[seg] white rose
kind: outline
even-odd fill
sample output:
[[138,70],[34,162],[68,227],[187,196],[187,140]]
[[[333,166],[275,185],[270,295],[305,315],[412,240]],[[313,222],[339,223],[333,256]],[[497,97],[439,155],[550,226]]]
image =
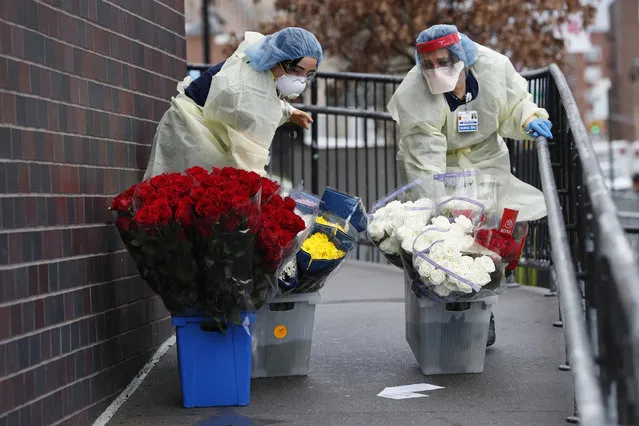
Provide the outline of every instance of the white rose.
[[438,296],[443,297],[449,296],[451,292],[449,289],[444,286],[435,286],[433,290]]
[[392,237],[389,237],[383,241],[379,244],[379,249],[385,253],[393,255],[394,254],[398,254],[399,252],[399,245],[396,239]]
[[[460,262],[460,258],[455,258],[457,259],[451,259],[450,262],[450,267],[446,269],[448,269],[453,273],[460,276],[464,269],[461,264]],[[448,278],[452,280],[454,279],[452,278]]]
[[414,239],[413,248],[418,252],[422,252],[428,249],[432,243],[425,238],[419,237],[418,237]]
[[477,281],[475,281],[478,285],[483,287],[491,282],[491,278],[489,273],[485,272],[481,272],[477,274]]
[[431,208],[433,205],[433,203],[431,199],[429,198],[421,198],[417,200],[414,203],[416,207],[423,208]]
[[453,259],[460,258],[462,255],[455,243],[451,241],[445,241],[445,242],[441,244],[443,249],[443,255],[448,258]]
[[456,237],[456,238],[460,238],[466,235],[466,232],[464,228],[460,225],[456,223],[452,223],[449,230],[450,234]]
[[435,268],[428,262],[423,259],[419,258],[418,259],[422,261],[421,262],[418,267],[418,272],[424,281],[426,281],[435,270]]
[[409,238],[413,235],[414,235],[415,231],[405,226],[403,226],[395,230],[394,234],[396,237],[400,242],[405,240]]
[[470,249],[473,245],[475,241],[473,237],[470,235],[464,235],[460,240],[458,245],[460,250],[463,251]]
[[473,288],[469,285],[466,284],[462,282],[457,283],[457,287],[458,291],[468,294],[472,293],[473,292]]
[[413,253],[413,248],[417,235],[418,234],[412,234],[407,236],[402,240],[401,241],[401,248],[405,251],[409,253]]
[[476,266],[473,258],[469,256],[462,256],[459,260],[459,262],[462,268],[469,270],[474,270]]
[[385,229],[385,225],[383,221],[378,219],[375,219],[369,223],[367,230],[369,237],[374,241],[379,241],[383,239],[386,233]]
[[408,215],[410,216],[406,216],[403,225],[413,230],[419,231],[423,231],[426,225],[426,223],[418,216],[414,216]]
[[441,241],[437,243],[433,244],[430,250],[430,254],[435,257],[443,259],[446,258],[444,245]]
[[443,216],[438,216],[431,219],[431,223],[436,227],[441,229],[448,230],[450,227],[450,223],[449,219]]
[[445,257],[444,257],[439,261],[437,262],[440,267],[445,269],[449,271],[452,266],[452,263],[449,258]]
[[397,214],[393,216],[391,221],[390,222],[390,226],[392,229],[392,231],[401,227],[404,225],[406,218],[407,217],[401,214]]
[[455,218],[455,223],[459,225],[464,229],[465,233],[469,233],[473,231],[474,227],[474,226],[471,220],[465,216],[461,215]]
[[495,271],[495,266],[493,261],[490,257],[486,256],[480,256],[476,258],[475,257],[474,263],[482,270],[488,273],[491,273]]
[[442,284],[446,278],[446,273],[444,272],[440,269],[434,269],[430,274],[429,279],[432,284],[437,285]]
[[471,282],[480,287],[482,287],[487,284],[491,281],[490,276],[487,272],[479,269],[473,269],[475,270],[470,270],[463,276]]
[[452,281],[450,276],[448,279],[444,281],[443,285],[452,292],[457,291],[458,288],[457,283]]
[[399,200],[394,200],[384,206],[383,208],[389,211],[397,210],[401,208],[402,204]]

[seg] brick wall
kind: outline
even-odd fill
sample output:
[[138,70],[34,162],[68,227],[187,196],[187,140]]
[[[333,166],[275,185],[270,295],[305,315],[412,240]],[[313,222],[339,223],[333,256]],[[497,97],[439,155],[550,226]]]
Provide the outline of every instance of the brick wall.
[[11,425],[90,424],[127,384],[172,331],[163,305],[142,282],[120,241],[106,209],[113,195],[141,179],[155,128],[175,90],[176,81],[185,75],[185,52],[183,0],[150,0],[139,2],[127,0],[2,1],[0,19],[0,426]]

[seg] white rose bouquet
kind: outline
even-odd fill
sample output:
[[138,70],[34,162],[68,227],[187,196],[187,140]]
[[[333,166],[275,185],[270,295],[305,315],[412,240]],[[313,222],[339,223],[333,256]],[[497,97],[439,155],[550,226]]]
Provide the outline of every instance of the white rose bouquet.
[[417,236],[411,250],[412,256],[410,265],[404,257],[405,266],[413,281],[413,290],[419,296],[427,296],[449,303],[473,300],[497,294],[505,285],[504,272],[506,264],[493,252],[475,243],[474,237],[475,225],[467,216],[459,215],[451,220],[444,216],[433,217],[429,225]]
[[433,203],[430,198],[422,197],[415,200],[402,201],[410,197],[409,190],[422,183],[418,180],[397,190],[374,204],[368,222],[367,233],[370,240],[382,253],[390,263],[398,267],[403,268],[400,252],[404,244],[412,245],[415,239],[427,226],[431,217]]

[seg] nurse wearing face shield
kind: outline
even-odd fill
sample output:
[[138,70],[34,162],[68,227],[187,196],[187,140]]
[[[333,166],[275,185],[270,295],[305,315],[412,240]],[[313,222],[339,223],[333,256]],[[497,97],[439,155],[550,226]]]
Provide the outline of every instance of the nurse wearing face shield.
[[[488,48],[475,43],[451,25],[436,25],[420,33],[416,45],[416,66],[410,71],[389,102],[388,109],[399,126],[400,136],[397,158],[397,164],[400,178],[404,183],[412,181],[424,174],[434,174],[473,168],[494,176],[499,184],[498,212],[508,208],[519,211],[518,221],[531,221],[546,217],[545,201],[542,192],[511,175],[510,157],[504,138],[530,140],[540,135],[552,139],[552,133],[548,113],[533,102],[526,80],[516,71],[508,58]],[[495,342],[494,319],[491,315],[488,347]]]
[[288,121],[307,128],[312,121],[311,116],[291,106],[288,101],[299,96],[313,77],[323,57],[322,48],[313,34],[304,29],[291,27],[266,36],[253,32],[246,32],[244,40],[233,54],[225,61],[209,69],[194,81],[189,76],[178,85],[178,94],[171,99],[171,104],[158,126],[144,179],[166,172],[179,172],[196,165],[208,168],[230,166],[265,174],[265,167],[269,162],[269,149],[277,128]]
[[509,152],[503,138],[530,140],[540,135],[552,139],[551,126],[547,112],[533,102],[526,80],[516,71],[508,58],[488,48],[475,43],[451,25],[436,25],[420,33],[416,45],[416,66],[410,71],[389,102],[388,108],[394,120],[399,124],[400,136],[397,158],[400,178],[405,182],[412,181],[422,175],[462,169],[475,168],[495,176],[500,184],[500,209],[507,208],[519,210],[518,220],[531,221],[545,217],[546,212],[543,194],[537,189],[515,178],[510,172]]

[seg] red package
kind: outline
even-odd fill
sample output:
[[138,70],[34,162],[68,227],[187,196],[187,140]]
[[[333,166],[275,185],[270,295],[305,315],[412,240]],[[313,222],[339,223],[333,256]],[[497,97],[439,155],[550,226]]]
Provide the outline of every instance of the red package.
[[514,210],[505,208],[502,217],[500,225],[500,232],[510,235],[512,236],[518,214],[518,210]]

